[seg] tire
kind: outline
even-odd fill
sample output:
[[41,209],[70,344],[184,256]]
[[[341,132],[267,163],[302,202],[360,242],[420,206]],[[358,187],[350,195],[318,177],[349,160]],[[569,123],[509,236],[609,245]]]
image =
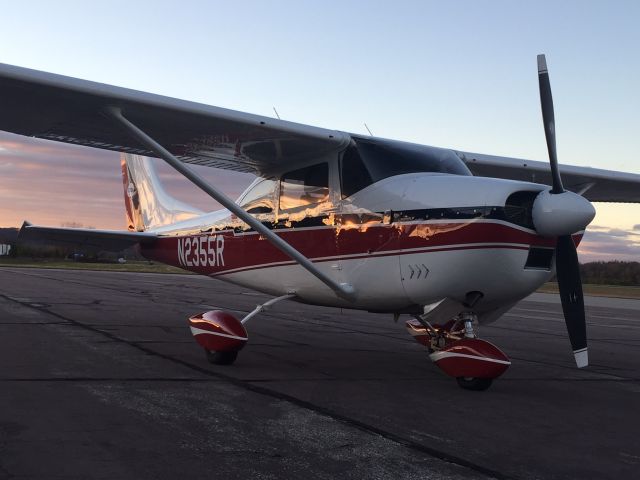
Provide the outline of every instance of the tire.
[[467,390],[478,391],[485,391],[490,387],[492,383],[492,379],[486,378],[464,377],[457,377],[457,382],[460,387]]
[[205,350],[207,359],[211,364],[220,365],[230,365],[234,363],[238,355],[238,351],[226,351],[220,352]]

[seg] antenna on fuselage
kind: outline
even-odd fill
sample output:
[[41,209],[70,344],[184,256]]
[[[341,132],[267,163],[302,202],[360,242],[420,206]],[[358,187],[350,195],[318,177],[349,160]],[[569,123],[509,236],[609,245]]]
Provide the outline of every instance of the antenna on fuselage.
[[279,120],[281,119],[274,105],[273,109],[276,115]]
[[370,135],[370,136],[374,136],[373,135],[371,131],[367,125],[368,124],[364,123],[365,128],[366,128]]

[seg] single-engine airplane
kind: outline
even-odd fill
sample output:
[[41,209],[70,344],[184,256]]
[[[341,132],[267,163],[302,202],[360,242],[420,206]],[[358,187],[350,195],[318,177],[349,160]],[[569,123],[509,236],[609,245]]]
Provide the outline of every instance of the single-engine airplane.
[[[558,164],[552,99],[545,57],[540,54],[538,64],[541,105],[550,163],[478,154],[329,130],[8,65],[0,65],[0,129],[18,134],[122,152],[122,172],[128,231],[113,231],[54,228],[24,224],[19,239],[92,245],[116,251],[135,244],[145,257],[266,293],[274,297],[241,319],[220,310],[193,315],[188,321],[192,333],[213,364],[232,364],[248,339],[245,323],[275,302],[286,300],[344,308],[411,316],[406,328],[427,349],[430,359],[466,389],[484,390],[509,367],[510,361],[498,347],[478,337],[478,325],[493,322],[556,273],[569,337],[578,367],[588,365],[585,313],[576,247],[596,212],[590,202],[640,202],[640,175]],[[172,198],[164,189],[147,156],[160,157],[225,208],[208,214]],[[188,167],[187,163],[254,173],[258,177],[235,202]]]

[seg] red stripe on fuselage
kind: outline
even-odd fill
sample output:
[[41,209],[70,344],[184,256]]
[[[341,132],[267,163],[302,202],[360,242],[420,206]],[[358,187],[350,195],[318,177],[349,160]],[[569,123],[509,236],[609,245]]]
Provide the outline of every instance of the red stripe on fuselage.
[[[527,249],[531,246],[555,248],[556,239],[539,236],[524,229],[501,222],[476,220],[468,222],[384,224],[299,228],[273,231],[307,257],[315,261],[327,261],[339,259],[362,258],[433,251],[487,248]],[[205,275],[217,275],[238,271],[295,263],[289,257],[271,245],[269,241],[255,232],[237,234],[224,232],[175,237],[163,237],[151,246],[143,246],[142,253],[147,257]],[[199,240],[213,236],[222,237],[224,242]],[[222,253],[206,250],[217,247],[223,247]],[[184,248],[187,237],[190,248],[187,253]],[[179,241],[183,247],[182,253],[178,254]]]

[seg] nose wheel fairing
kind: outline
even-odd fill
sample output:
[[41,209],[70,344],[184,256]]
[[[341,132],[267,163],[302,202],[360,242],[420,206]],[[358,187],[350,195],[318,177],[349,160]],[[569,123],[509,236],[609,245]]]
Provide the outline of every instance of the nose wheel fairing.
[[498,347],[487,341],[475,338],[470,339],[466,338],[452,342],[442,349],[429,354],[430,359],[446,374],[455,378],[471,378],[494,379],[499,377],[507,370],[511,363],[508,358]]
[[490,386],[492,381],[502,375],[507,370],[511,363],[507,356],[498,347],[487,341],[478,338],[472,325],[477,321],[477,317],[469,312],[464,312],[442,324],[433,324],[428,321],[429,313],[415,318],[406,322],[407,331],[421,344],[426,347],[429,353],[429,357],[445,374],[457,379],[459,385],[463,388],[473,390],[485,390]]

